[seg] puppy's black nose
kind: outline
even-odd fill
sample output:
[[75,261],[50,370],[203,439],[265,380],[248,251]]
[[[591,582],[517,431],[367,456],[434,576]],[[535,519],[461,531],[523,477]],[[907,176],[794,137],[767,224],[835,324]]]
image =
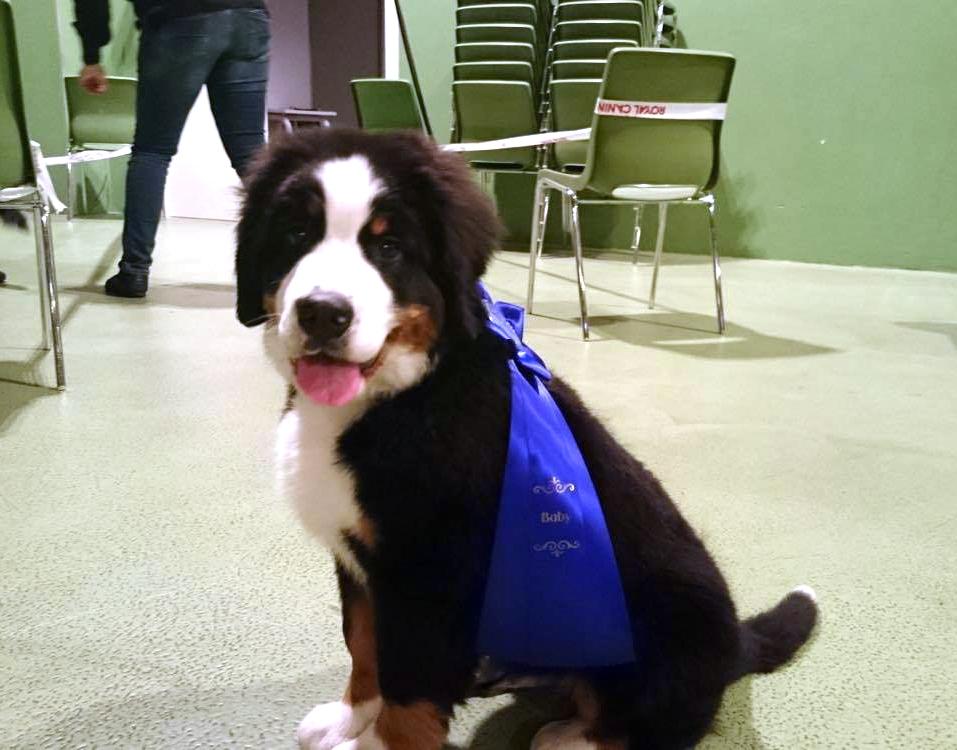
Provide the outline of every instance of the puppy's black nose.
[[296,312],[300,328],[308,337],[310,345],[321,346],[341,337],[348,329],[354,318],[353,308],[348,298],[340,294],[316,289],[307,296],[296,300]]

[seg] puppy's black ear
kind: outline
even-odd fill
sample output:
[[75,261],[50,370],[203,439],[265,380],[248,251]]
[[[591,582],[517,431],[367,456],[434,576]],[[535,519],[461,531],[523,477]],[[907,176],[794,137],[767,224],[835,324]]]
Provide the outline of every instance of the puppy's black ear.
[[236,232],[236,249],[235,266],[237,285],[237,299],[236,310],[239,321],[249,328],[264,323],[268,316],[264,306],[264,279],[262,269],[263,254],[269,250],[265,247],[267,238],[266,227],[268,223],[272,195],[275,189],[275,181],[268,147],[252,162],[244,178],[243,199],[239,223]]
[[265,321],[266,313],[263,302],[264,290],[259,264],[262,238],[254,216],[255,211],[249,206],[248,197],[243,210],[243,214],[237,230],[236,270],[237,292],[236,310],[238,319],[247,327],[255,326]]
[[436,222],[443,236],[443,247],[438,260],[437,276],[443,288],[449,323],[458,326],[469,336],[476,336],[484,324],[484,313],[476,289],[476,284],[485,271],[489,261],[501,238],[502,226],[493,203],[479,187],[464,159],[458,154],[443,151],[430,142],[426,142],[425,147],[429,153],[426,170],[428,180],[431,184],[436,211]]

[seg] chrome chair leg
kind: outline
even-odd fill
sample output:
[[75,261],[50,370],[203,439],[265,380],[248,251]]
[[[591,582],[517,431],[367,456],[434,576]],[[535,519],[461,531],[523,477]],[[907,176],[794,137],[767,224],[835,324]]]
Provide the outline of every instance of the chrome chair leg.
[[563,233],[567,234],[571,232],[570,213],[570,204],[568,196],[563,190],[561,195],[562,203],[562,225]]
[[[41,280],[41,304],[44,308],[43,317],[44,323],[49,325],[49,331],[52,335],[52,340],[57,389],[63,391],[66,386],[65,370],[62,340],[62,325],[59,302],[53,241],[49,207],[44,203],[36,203],[34,207],[35,230],[39,249],[38,263]],[[44,338],[47,348],[49,340],[45,334]]]
[[535,274],[539,257],[544,243],[545,225],[547,219],[550,191],[542,182],[537,181],[534,194],[533,213],[529,251],[529,269],[526,302],[526,310],[530,315],[533,310],[533,301]]
[[579,205],[574,192],[566,191],[570,205],[570,214],[572,242],[575,255],[578,286],[581,315],[581,327],[584,340],[589,340],[590,332],[583,265],[583,257],[580,222]]
[[546,189],[543,196],[543,205],[537,247],[537,255],[539,259],[542,257],[547,226],[547,221],[549,212],[551,196],[551,190]]
[[75,180],[73,164],[69,157],[73,154],[68,154],[66,163],[67,181],[67,198],[66,202],[67,220],[72,222],[74,215],[74,204]]
[[702,198],[708,210],[713,274],[715,291],[716,313],[719,333],[723,334],[726,326],[725,319],[722,283],[722,274],[718,249],[717,230],[716,225],[717,205],[714,195],[709,195]]
[[32,207],[33,225],[36,253],[36,261],[41,327],[41,345],[43,350],[50,351],[52,347],[51,334],[52,325],[50,313],[51,306],[48,299],[49,287],[47,283],[42,214],[45,208],[37,197]]
[[642,204],[637,204],[635,207],[635,218],[633,238],[632,247],[631,247],[633,258],[632,262],[636,265],[638,262],[638,257],[641,232],[641,222]]
[[654,259],[654,263],[649,300],[649,309],[653,309],[655,305],[657,283],[663,248],[667,219],[668,203],[658,203],[658,228]]

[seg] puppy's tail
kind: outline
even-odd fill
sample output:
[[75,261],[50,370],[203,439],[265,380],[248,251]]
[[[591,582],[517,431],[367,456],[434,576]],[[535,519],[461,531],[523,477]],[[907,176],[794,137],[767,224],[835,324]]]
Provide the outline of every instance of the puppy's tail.
[[811,635],[817,620],[818,611],[815,592],[809,586],[800,586],[793,590],[772,609],[748,619],[741,624],[743,658],[738,677],[753,673],[770,673],[788,662]]

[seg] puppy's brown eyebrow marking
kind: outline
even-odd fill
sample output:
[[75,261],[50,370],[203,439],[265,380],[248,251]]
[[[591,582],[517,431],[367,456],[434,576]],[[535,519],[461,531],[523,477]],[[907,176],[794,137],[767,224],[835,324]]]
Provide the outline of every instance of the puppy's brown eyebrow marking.
[[389,222],[388,218],[382,215],[378,215],[372,219],[369,226],[371,234],[375,236],[380,236],[386,233],[389,229]]

